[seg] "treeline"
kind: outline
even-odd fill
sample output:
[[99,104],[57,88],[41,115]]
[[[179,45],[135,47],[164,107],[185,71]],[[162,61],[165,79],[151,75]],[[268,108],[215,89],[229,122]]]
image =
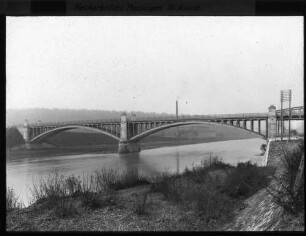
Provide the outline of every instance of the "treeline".
[[[109,111],[103,110],[67,109],[54,109],[36,108],[31,109],[8,109],[6,112],[6,127],[10,126],[23,123],[26,118],[30,123],[36,123],[39,119],[42,122],[56,122],[84,120],[109,119],[115,118],[119,118],[124,111],[113,111],[115,110]],[[154,113],[156,112],[149,113],[136,111],[135,113],[137,117],[148,117],[161,116],[165,116],[170,115],[165,113]],[[128,112],[129,115],[132,112]]]

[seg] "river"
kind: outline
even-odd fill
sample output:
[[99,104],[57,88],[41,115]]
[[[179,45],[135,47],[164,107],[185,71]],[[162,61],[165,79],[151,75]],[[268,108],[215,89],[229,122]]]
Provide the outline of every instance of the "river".
[[235,140],[175,146],[143,150],[139,153],[121,154],[114,153],[104,154],[89,154],[67,155],[50,156],[46,155],[31,157],[29,153],[22,158],[14,156],[14,152],[10,152],[6,159],[6,179],[8,187],[13,187],[20,198],[27,207],[30,199],[30,188],[37,177],[41,175],[47,175],[53,171],[57,171],[66,175],[82,176],[104,166],[132,172],[144,173],[161,172],[165,171],[170,172],[182,172],[186,167],[190,168],[194,165],[200,164],[201,160],[208,159],[211,155],[220,157],[225,162],[235,165],[239,162],[252,161],[250,162],[259,164],[260,166],[264,156],[260,156],[260,145],[266,142],[261,139],[247,139],[243,140]]

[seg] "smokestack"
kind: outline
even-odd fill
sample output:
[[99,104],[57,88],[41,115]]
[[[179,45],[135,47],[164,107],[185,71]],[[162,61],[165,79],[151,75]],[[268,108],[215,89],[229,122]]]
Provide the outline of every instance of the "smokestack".
[[178,101],[176,99],[176,117],[178,120]]

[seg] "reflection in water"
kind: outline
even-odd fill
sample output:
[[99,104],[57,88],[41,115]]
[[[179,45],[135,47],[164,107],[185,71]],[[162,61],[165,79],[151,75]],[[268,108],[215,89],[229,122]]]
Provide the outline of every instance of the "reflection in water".
[[134,179],[144,175],[150,175],[150,173],[163,172],[179,173],[186,168],[191,168],[193,165],[200,164],[201,160],[208,158],[210,154],[220,156],[224,161],[234,165],[238,162],[251,160],[251,161],[260,165],[263,156],[255,156],[260,153],[260,145],[266,142],[261,139],[249,139],[247,140],[235,140],[211,143],[207,143],[158,148],[154,149],[143,150],[139,153],[121,154],[114,153],[106,154],[92,154],[72,155],[31,157],[30,153],[23,157],[19,157],[14,156],[14,152],[9,153],[6,159],[7,186],[13,187],[26,203],[28,202],[29,189],[32,185],[33,177],[41,175],[47,175],[52,171],[56,170],[60,173],[67,175],[81,176],[85,173],[90,173],[104,166],[114,168],[128,173],[129,178]]
[[177,174],[179,174],[179,153],[180,152],[176,151],[176,164],[177,170]]
[[139,168],[138,168],[140,164],[140,157],[139,153],[134,153],[133,155],[129,154],[119,154],[119,161],[123,166],[123,168],[121,168],[122,171],[125,170],[127,175],[128,181],[132,182],[133,181],[138,179],[139,175]]

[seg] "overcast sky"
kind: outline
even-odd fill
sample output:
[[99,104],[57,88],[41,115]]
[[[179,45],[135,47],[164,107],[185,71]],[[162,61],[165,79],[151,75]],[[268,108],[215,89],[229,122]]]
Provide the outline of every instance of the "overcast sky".
[[292,106],[303,105],[303,17],[171,17],[164,16],[150,17],[120,17],[109,16],[107,17],[7,17],[7,108],[60,108],[137,111],[175,113],[175,99],[179,99],[179,112],[187,114],[238,113],[247,112],[266,112],[271,103],[280,108],[280,89],[292,89],[293,97]]

